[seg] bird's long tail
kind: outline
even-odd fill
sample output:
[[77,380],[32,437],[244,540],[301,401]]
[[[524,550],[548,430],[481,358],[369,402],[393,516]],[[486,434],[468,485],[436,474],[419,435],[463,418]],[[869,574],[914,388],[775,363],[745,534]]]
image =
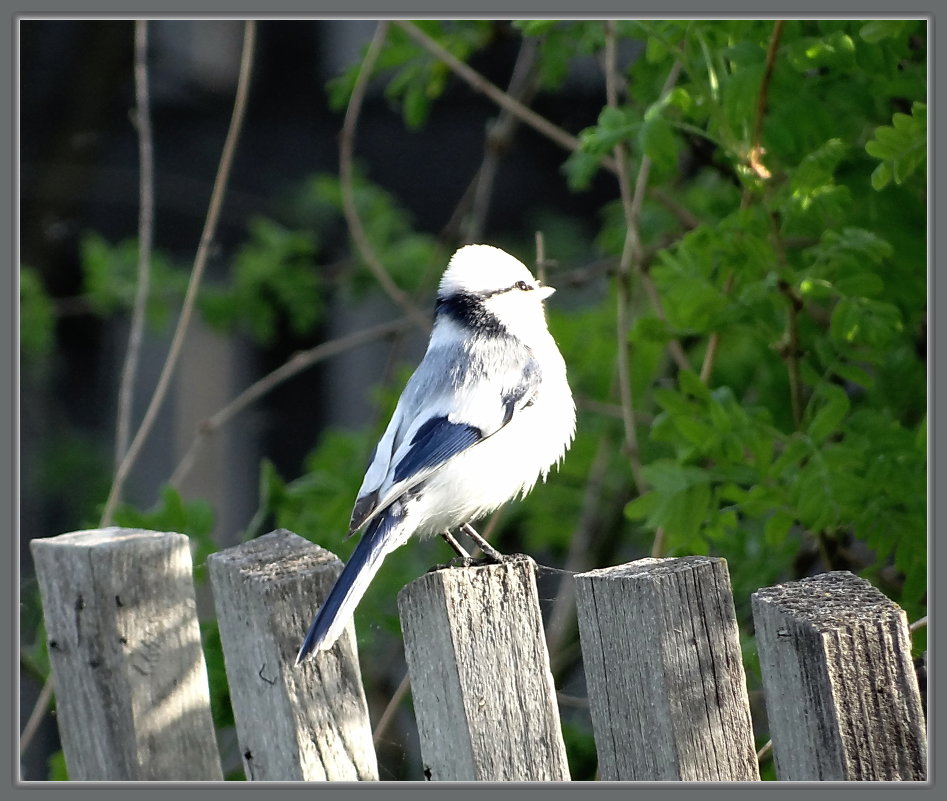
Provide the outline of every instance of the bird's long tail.
[[295,665],[299,664],[316,651],[324,651],[330,649],[340,635],[385,557],[398,544],[392,536],[403,517],[388,511],[381,514],[370,523],[352,555],[316,616],[298,653]]

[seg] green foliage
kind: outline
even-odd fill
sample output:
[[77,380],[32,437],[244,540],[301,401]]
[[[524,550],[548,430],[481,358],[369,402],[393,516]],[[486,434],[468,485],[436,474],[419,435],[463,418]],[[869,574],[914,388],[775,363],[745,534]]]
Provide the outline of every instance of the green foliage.
[[309,334],[323,315],[325,293],[316,263],[317,245],[313,232],[290,230],[267,218],[255,218],[249,225],[250,238],[235,255],[232,280],[223,286],[206,288],[201,299],[201,309],[208,322],[226,331],[246,329],[260,344],[271,344],[279,331],[279,321],[284,320],[292,332],[298,336]]
[[872,186],[877,190],[882,190],[892,179],[898,184],[904,183],[919,167],[926,163],[927,135],[926,103],[913,102],[911,115],[894,113],[891,126],[880,126],[875,130],[874,138],[865,145],[866,152],[882,161],[871,175]]
[[201,639],[207,670],[212,718],[216,729],[235,727],[235,722],[230,697],[222,646],[220,639],[218,622],[215,618],[200,621]]
[[[110,243],[97,233],[89,232],[84,235],[80,244],[80,255],[85,295],[94,313],[104,317],[132,308],[138,279],[138,244],[136,239],[128,239],[115,244]],[[147,319],[152,328],[159,329],[167,324],[171,312],[183,296],[187,283],[187,274],[175,266],[167,256],[158,251],[152,251],[150,259],[149,297],[147,308]]]
[[548,91],[555,91],[560,89],[570,70],[576,57],[586,57],[600,50],[604,41],[604,31],[601,22],[538,20],[522,20],[513,22],[513,26],[518,29],[527,37],[538,37],[541,43],[538,68],[541,86]]
[[54,329],[55,323],[52,303],[43,286],[42,280],[37,271],[24,265],[20,271],[20,288],[19,292],[20,306],[20,349],[24,361],[37,362],[47,357],[52,350],[54,343]]
[[[428,118],[433,101],[444,93],[451,74],[446,65],[432,56],[399,27],[390,25],[373,74],[386,76],[385,98],[400,106],[403,119],[409,128],[416,129],[422,126]],[[488,42],[492,35],[492,23],[485,21],[417,21],[411,22],[459,59],[465,61]],[[330,81],[327,87],[330,107],[339,111],[347,105],[361,70],[360,60],[338,78]]]
[[[442,262],[443,253],[433,236],[414,231],[410,216],[393,195],[365,178],[360,171],[356,171],[353,182],[354,205],[365,228],[366,237],[371,247],[393,279],[403,289],[410,292],[419,288],[434,266]],[[344,224],[343,209],[343,191],[338,175],[320,173],[307,179],[298,194],[295,204],[305,218],[316,221],[319,230],[330,231]],[[353,254],[363,269],[353,277],[352,287],[359,295],[376,287],[376,281],[365,266],[357,249],[353,247]]]
[[[765,162],[780,168],[765,190],[743,172],[745,199],[704,210],[702,223],[659,252],[651,273],[667,317],[640,316],[631,332],[631,343],[699,337],[689,351],[693,361],[705,356],[700,341],[713,334],[723,337],[710,386],[705,386],[690,372],[678,372],[676,386],[657,386],[652,395],[660,410],[641,448],[650,457],[642,469],[651,491],[627,504],[626,514],[655,531],[663,527],[671,553],[709,548],[725,555],[753,559],[747,548],[757,536],[771,549],[794,543],[782,562],[786,571],[801,533],[817,540],[849,533],[873,549],[877,566],[892,560],[904,577],[899,599],[915,616],[922,609],[926,587],[924,453],[916,444],[924,407],[924,364],[910,351],[926,283],[922,262],[895,257],[901,221],[877,214],[866,188],[872,166],[852,145],[870,129],[877,132],[865,149],[885,164],[897,186],[917,171],[926,148],[924,104],[915,102],[913,116],[895,115],[893,127],[871,125],[883,112],[877,100],[891,96],[890,71],[868,74],[862,64],[890,61],[912,77],[910,98],[925,96],[924,71],[905,59],[906,26],[885,26],[858,32],[861,24],[795,26],[787,22],[768,98],[764,128]],[[666,40],[683,46],[686,75],[680,85],[689,100],[674,106],[683,124],[704,127],[731,162],[746,151],[759,88],[766,36],[719,49],[730,22],[663,27],[646,52],[649,67],[670,61]],[[835,117],[798,113],[802,101],[809,108],[838,107]],[[803,414],[797,430],[787,403],[794,392]],[[802,380],[795,388],[785,379],[794,368]],[[867,56],[867,39],[883,52]],[[621,134],[630,140],[633,115]],[[607,134],[600,121],[594,136]]]
[[562,720],[562,727],[563,740],[566,750],[570,776],[573,781],[593,781],[596,777],[596,772],[598,760],[594,737],[591,732],[585,728],[566,720]]
[[50,781],[68,781],[69,779],[65,758],[63,750],[61,749],[51,754],[47,761]]
[[119,526],[149,530],[175,532],[187,535],[195,547],[192,556],[195,566],[195,577],[203,580],[206,557],[218,549],[212,537],[214,525],[214,513],[211,505],[202,500],[186,501],[182,498],[178,491],[169,485],[165,485],[161,490],[160,499],[151,509],[142,512],[127,504],[121,505],[113,515],[114,523]]
[[52,436],[45,439],[39,460],[35,486],[30,488],[61,508],[62,517],[76,522],[74,530],[97,526],[100,506],[108,493],[111,481],[110,476],[112,467],[109,454],[105,451],[103,443],[93,434],[79,429],[55,425],[50,427]]

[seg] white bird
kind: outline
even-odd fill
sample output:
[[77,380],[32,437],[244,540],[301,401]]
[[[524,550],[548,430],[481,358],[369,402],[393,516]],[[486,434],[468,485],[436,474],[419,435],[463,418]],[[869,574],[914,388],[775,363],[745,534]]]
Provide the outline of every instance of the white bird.
[[367,525],[360,541],[316,617],[296,658],[297,665],[315,652],[328,650],[336,642],[385,557],[412,537],[440,534],[453,544],[449,531],[462,526],[471,537],[477,534],[467,524],[491,512],[516,496],[524,496],[563,458],[575,435],[575,408],[562,357],[546,325],[543,302],[556,290],[540,284],[522,263],[504,251],[488,245],[466,245],[454,254],[439,284],[433,329],[425,356],[406,385],[385,432],[377,444],[354,506],[348,535]]

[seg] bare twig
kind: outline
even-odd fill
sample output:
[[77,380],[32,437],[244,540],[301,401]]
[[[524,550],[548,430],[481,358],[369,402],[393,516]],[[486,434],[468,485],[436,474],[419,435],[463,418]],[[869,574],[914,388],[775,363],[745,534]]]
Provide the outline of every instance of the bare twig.
[[[662,319],[666,319],[660,297],[650,276],[643,268],[645,254],[638,231],[638,223],[650,173],[651,159],[642,154],[633,194],[628,184],[626,162],[627,152],[625,142],[618,142],[614,149],[622,202],[626,224],[626,233],[617,276],[618,300],[617,320],[618,336],[618,366],[619,390],[623,415],[627,455],[639,496],[649,490],[643,475],[635,428],[636,424],[631,388],[630,369],[627,335],[630,325],[630,296],[629,279],[633,262],[656,314]],[[614,20],[605,22],[605,69],[607,101],[611,107],[618,107],[619,74],[617,65],[616,30]],[[690,370],[690,364],[679,342],[671,339],[668,344],[669,352],[681,369]],[[659,94],[663,98],[676,82],[681,69],[681,61],[675,61]],[[658,528],[652,547],[652,556],[659,556],[664,552],[664,528]]]
[[914,622],[909,625],[909,631],[913,633],[914,632],[919,630],[919,629],[927,627],[928,622],[928,618],[926,615]]
[[588,709],[590,705],[589,699],[585,697],[576,696],[557,691],[556,696],[558,703],[562,706],[583,709]]
[[54,688],[51,674],[46,680],[35,703],[28,720],[23,730],[20,738],[19,751],[21,755],[25,753],[45,714],[52,699]]
[[799,363],[801,352],[799,339],[798,318],[799,313],[802,308],[802,302],[786,281],[779,280],[778,285],[780,290],[787,299],[787,328],[786,341],[782,347],[781,354],[786,362],[788,375],[791,405],[795,427],[798,431],[802,421],[802,387]]
[[691,211],[674,198],[661,187],[649,187],[648,194],[668,209],[677,219],[680,224],[687,230],[692,230],[696,228],[701,224],[701,220]]
[[655,532],[655,536],[650,554],[651,558],[659,558],[664,556],[666,533],[664,527],[658,527]]
[[257,381],[204,421],[185,455],[174,470],[170,480],[171,485],[178,488],[190,470],[197,455],[212,435],[246,408],[282,383],[319,362],[382,338],[405,331],[413,324],[408,318],[400,318],[331,341],[322,343],[308,350],[297,353],[282,365]]
[[[540,115],[496,86],[462,61],[457,58],[411,22],[396,20],[392,23],[401,28],[414,40],[442,62],[476,91],[481,92],[502,108],[507,109],[522,121],[566,150],[573,152],[579,150],[580,146],[578,139]],[[613,172],[617,172],[617,165],[613,159],[605,157],[600,164]]]
[[760,763],[772,750],[773,745],[771,740],[769,740],[761,747],[757,753],[757,759]]
[[102,516],[101,526],[109,525],[126,480],[152,428],[159,410],[170,387],[171,378],[177,366],[203,274],[215,233],[245,112],[255,40],[255,22],[251,20],[245,23],[244,41],[234,107],[211,197],[205,222],[177,326],[159,379],[142,422],[116,473]]
[[764,73],[757,99],[752,142],[748,156],[751,169],[762,179],[767,179],[772,176],[762,162],[763,150],[761,144],[762,127],[765,114],[768,89],[772,76],[775,63],[776,55],[784,24],[784,20],[775,20],[773,29],[768,47]]
[[340,156],[339,170],[344,214],[354,243],[362,259],[389,298],[424,332],[430,330],[430,320],[414,304],[409,297],[393,280],[372,247],[357,210],[354,194],[353,156],[355,133],[364,98],[371,75],[387,34],[388,21],[381,21],[376,28],[375,33],[364,58],[348,105],[339,138]]
[[[637,220],[635,204],[627,178],[627,153],[625,141],[619,141],[614,148],[614,156],[618,169],[618,179],[626,226],[626,233],[616,278],[618,299],[617,304],[617,357],[619,392],[625,436],[625,449],[639,495],[647,492],[647,486],[643,476],[638,447],[634,406],[631,387],[628,336],[630,325],[630,277],[632,262],[639,254],[640,244],[637,234]],[[614,20],[605,22],[605,70],[607,103],[611,107],[618,108],[618,72],[616,60],[617,51]],[[645,156],[641,162],[638,174],[638,185],[646,184],[650,162]]]
[[405,674],[388,703],[373,732],[373,743],[376,747],[380,743],[398,708],[410,688],[410,680],[409,675],[406,671]]
[[[520,121],[508,108],[502,108],[496,120],[489,124],[483,160],[477,175],[470,213],[467,219],[463,236],[464,242],[476,242],[482,236],[496,175],[501,158],[505,155]],[[512,98],[527,105],[538,89],[536,62],[538,43],[535,37],[524,37],[512,73],[507,93]]]
[[[709,382],[719,347],[721,335],[719,331],[713,331],[710,335],[701,368],[699,379],[705,384]],[[728,295],[732,289],[734,281],[734,273],[731,271],[728,275],[724,287],[724,294]]]
[[601,437],[586,480],[579,520],[570,541],[569,549],[564,566],[567,575],[563,577],[545,628],[548,651],[557,668],[561,666],[561,654],[562,644],[574,618],[575,612],[573,574],[588,569],[590,545],[601,522],[601,501],[613,446],[611,439],[607,434]]
[[150,265],[153,236],[154,204],[153,173],[153,143],[151,126],[147,59],[148,39],[148,24],[146,20],[135,20],[135,79],[136,97],[135,124],[138,134],[140,169],[139,198],[138,274],[127,349],[119,389],[115,450],[115,469],[119,466],[127,450],[133,405],[134,385],[140,353],[150,285]]

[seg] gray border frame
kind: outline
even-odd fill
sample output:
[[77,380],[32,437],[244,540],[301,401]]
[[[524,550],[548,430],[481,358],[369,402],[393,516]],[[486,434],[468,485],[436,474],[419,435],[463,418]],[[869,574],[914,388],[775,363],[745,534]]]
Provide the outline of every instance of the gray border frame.
[[[391,17],[552,18],[658,17],[769,18],[925,17],[929,21],[929,106],[933,107],[928,143],[936,143],[942,115],[938,104],[940,79],[936,55],[943,38],[938,28],[933,4],[912,4],[893,13],[890,4],[820,2],[797,0],[788,14],[761,8],[758,2],[735,0],[710,8],[698,3],[655,3],[599,2],[575,15],[575,4],[554,0],[507,3],[483,0],[473,10],[453,8],[432,0],[392,8],[379,3],[317,3],[283,0],[277,12],[258,13],[259,5],[242,0],[196,6],[176,0],[163,3],[159,12],[141,4],[108,0],[96,4],[95,12],[77,11],[72,4],[62,1],[32,3],[30,8],[10,9],[10,58],[4,61],[4,99],[9,95],[10,125],[2,127],[0,138],[11,159],[2,167],[9,186],[10,213],[3,215],[3,231],[11,247],[9,276],[10,319],[1,336],[11,338],[0,350],[3,370],[12,377],[10,393],[0,393],[4,416],[9,402],[10,427],[0,426],[10,457],[2,464],[11,471],[0,501],[10,512],[11,533],[18,533],[19,466],[18,293],[18,222],[19,177],[17,156],[18,106],[18,20],[50,18],[234,18],[285,19],[290,18],[343,19]],[[634,785],[603,783],[570,783],[566,785],[490,785],[492,790],[517,794],[628,793],[657,791],[688,794],[693,791],[724,797],[741,790],[818,793],[888,793],[894,789],[886,784],[797,784],[773,783],[745,785]],[[103,790],[114,789],[162,797],[170,790],[204,789],[213,795],[234,790],[254,792],[253,784],[235,783],[92,784],[74,783],[18,782],[17,652],[17,646],[11,649],[10,699],[10,781],[2,783],[15,795],[68,791],[81,797],[100,799]],[[936,369],[941,335],[934,307],[941,307],[944,282],[937,280],[936,232],[942,227],[935,191],[942,185],[943,171],[933,146],[929,145],[929,201],[928,215],[929,363],[928,406],[935,410],[943,372]],[[946,436],[931,413],[928,421],[929,565],[932,628],[940,616],[933,577],[940,572],[941,555],[933,535],[943,517],[944,497],[936,492],[936,464],[944,449]],[[334,794],[385,792],[407,797],[424,788],[470,798],[483,793],[484,785],[427,785],[423,783],[389,783],[313,787],[278,783],[268,787]],[[936,788],[939,741],[934,723],[940,706],[936,682],[929,683],[930,779],[925,785],[900,786],[897,790],[930,793]],[[3,618],[4,634],[9,624],[11,638],[18,635],[18,537],[12,536],[11,616]],[[940,655],[939,638],[930,633],[932,676],[936,676]]]

